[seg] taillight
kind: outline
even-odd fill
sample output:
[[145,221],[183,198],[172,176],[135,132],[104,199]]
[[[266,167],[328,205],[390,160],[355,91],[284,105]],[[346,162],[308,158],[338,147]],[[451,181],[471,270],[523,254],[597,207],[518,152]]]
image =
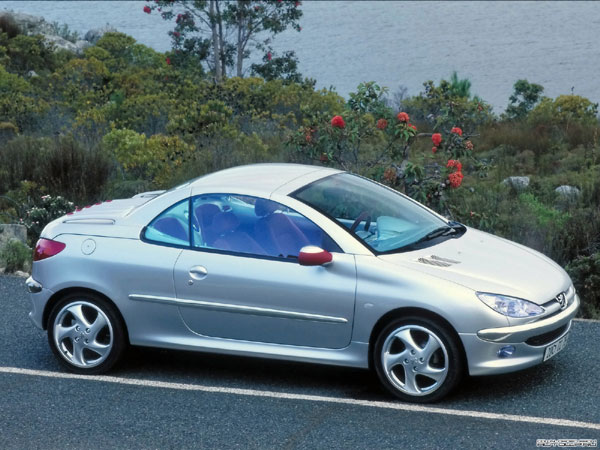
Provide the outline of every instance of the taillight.
[[64,243],[47,239],[39,239],[34,250],[33,261],[39,261],[53,256],[61,252],[67,246]]

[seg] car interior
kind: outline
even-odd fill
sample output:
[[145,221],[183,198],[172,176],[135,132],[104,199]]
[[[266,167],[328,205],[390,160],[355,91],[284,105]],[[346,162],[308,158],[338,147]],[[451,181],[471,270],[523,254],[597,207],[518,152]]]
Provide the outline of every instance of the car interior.
[[153,221],[146,229],[145,238],[149,240],[178,245],[191,245],[196,248],[205,248],[257,255],[284,258],[297,258],[301,248],[312,244],[332,252],[341,252],[339,248],[331,238],[312,222],[296,212],[276,202],[264,199],[238,195],[218,194],[195,196],[192,200],[192,232],[190,237],[189,231],[189,222],[188,202],[184,201],[167,210]]

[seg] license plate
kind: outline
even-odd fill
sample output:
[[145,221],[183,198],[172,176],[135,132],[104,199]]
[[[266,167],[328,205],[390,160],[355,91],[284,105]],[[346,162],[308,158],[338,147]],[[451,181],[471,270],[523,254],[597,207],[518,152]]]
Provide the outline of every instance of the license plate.
[[546,348],[544,352],[544,356],[543,361],[545,361],[551,358],[565,348],[567,341],[567,339],[568,335],[565,335],[560,339],[547,347]]

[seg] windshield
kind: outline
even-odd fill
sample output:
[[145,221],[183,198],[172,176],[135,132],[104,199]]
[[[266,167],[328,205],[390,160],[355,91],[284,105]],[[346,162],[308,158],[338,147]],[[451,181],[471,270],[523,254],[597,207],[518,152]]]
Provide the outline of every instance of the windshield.
[[399,251],[413,249],[417,243],[427,247],[426,241],[457,234],[457,226],[464,228],[459,224],[446,222],[417,203],[391,189],[382,186],[365,178],[347,173],[343,173],[327,177],[310,184],[295,192],[293,196],[332,218],[345,227],[376,253]]

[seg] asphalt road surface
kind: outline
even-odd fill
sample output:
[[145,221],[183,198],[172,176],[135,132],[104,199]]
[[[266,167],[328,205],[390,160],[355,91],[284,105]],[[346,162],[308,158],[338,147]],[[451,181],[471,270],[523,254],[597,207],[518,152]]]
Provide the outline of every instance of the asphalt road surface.
[[380,387],[374,374],[361,370],[197,353],[135,348],[129,350],[123,363],[108,376],[86,377],[75,376],[62,370],[49,349],[45,333],[35,328],[28,318],[29,302],[22,278],[0,275],[0,449],[69,449],[258,448],[421,449],[517,449],[536,448],[536,439],[600,439],[600,322],[575,321],[566,349],[543,365],[514,374],[466,379],[455,393],[440,403],[422,406],[406,404],[392,399]]

